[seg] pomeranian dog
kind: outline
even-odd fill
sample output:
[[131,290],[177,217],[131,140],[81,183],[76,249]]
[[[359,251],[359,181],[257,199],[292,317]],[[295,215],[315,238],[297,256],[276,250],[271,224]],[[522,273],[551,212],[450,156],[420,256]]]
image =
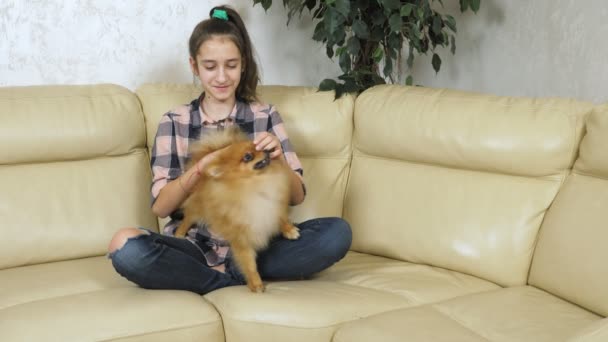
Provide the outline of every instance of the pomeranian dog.
[[265,248],[274,236],[281,234],[288,239],[294,240],[300,238],[299,229],[288,221],[288,211],[290,192],[290,170],[287,165],[277,160],[271,160],[268,151],[256,151],[254,143],[237,128],[232,127],[205,136],[202,140],[194,144],[190,151],[191,156],[188,167],[192,167],[205,156],[215,151],[219,151],[216,158],[200,171],[201,176],[190,195],[184,202],[182,206],[184,217],[175,235],[183,238],[193,223],[202,222],[209,224],[210,230],[224,238],[230,245],[234,261],[244,275],[249,289],[253,292],[264,292],[264,285],[257,270],[256,257],[258,251]]

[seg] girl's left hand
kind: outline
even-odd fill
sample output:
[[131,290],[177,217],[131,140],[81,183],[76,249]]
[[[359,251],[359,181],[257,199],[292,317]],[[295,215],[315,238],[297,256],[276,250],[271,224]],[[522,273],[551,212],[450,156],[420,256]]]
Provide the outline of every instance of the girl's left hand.
[[256,136],[253,142],[256,146],[256,150],[264,150],[271,151],[270,154],[271,159],[275,159],[283,156],[281,145],[279,139],[274,135],[268,132],[262,132]]

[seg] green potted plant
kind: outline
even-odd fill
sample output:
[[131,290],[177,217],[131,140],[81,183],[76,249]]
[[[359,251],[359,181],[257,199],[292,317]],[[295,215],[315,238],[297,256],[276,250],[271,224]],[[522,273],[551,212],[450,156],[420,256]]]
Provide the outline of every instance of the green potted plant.
[[[296,14],[300,16],[306,8],[312,15],[312,19],[316,24],[312,39],[324,43],[328,58],[337,57],[343,74],[336,79],[324,79],[319,86],[320,91],[334,90],[337,98],[346,93],[358,93],[377,84],[394,83],[395,65],[400,73],[402,50],[407,49],[407,66],[411,70],[416,54],[432,53],[432,66],[437,73],[441,66],[441,58],[435,48],[440,47],[449,47],[452,54],[455,53],[456,22],[453,16],[439,13],[435,7],[443,7],[443,0],[282,0],[283,4],[288,11],[287,25]],[[470,10],[477,12],[480,6],[480,0],[459,0],[461,13]],[[253,5],[260,4],[266,11],[272,6],[273,0],[253,0]],[[409,74],[404,82],[408,85],[413,85],[413,77]]]

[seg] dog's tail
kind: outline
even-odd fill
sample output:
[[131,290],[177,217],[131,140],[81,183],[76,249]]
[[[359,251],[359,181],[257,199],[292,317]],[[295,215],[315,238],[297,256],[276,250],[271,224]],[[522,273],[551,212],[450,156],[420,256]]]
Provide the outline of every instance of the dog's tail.
[[206,134],[202,139],[192,144],[190,148],[190,166],[197,162],[205,156],[213,152],[221,149],[235,143],[249,140],[246,134],[242,132],[238,126],[232,126],[226,128],[223,130]]

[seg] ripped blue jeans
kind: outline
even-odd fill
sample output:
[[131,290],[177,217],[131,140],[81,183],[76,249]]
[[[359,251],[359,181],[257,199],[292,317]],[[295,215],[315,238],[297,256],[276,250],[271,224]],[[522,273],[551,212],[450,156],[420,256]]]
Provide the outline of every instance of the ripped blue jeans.
[[[246,284],[244,278],[229,256],[225,261],[226,272],[222,273],[207,266],[201,249],[188,240],[147,231],[147,233],[128,239],[124,246],[108,255],[114,267],[119,274],[140,286],[149,289],[168,289],[185,290],[203,294],[224,287]],[[352,236],[349,224],[341,218],[331,217],[310,220],[295,225],[300,229],[300,238],[296,240],[289,240],[280,236],[271,241],[268,248],[259,252],[257,257],[258,271],[263,279],[304,279],[329,267],[344,257],[351,244]]]

